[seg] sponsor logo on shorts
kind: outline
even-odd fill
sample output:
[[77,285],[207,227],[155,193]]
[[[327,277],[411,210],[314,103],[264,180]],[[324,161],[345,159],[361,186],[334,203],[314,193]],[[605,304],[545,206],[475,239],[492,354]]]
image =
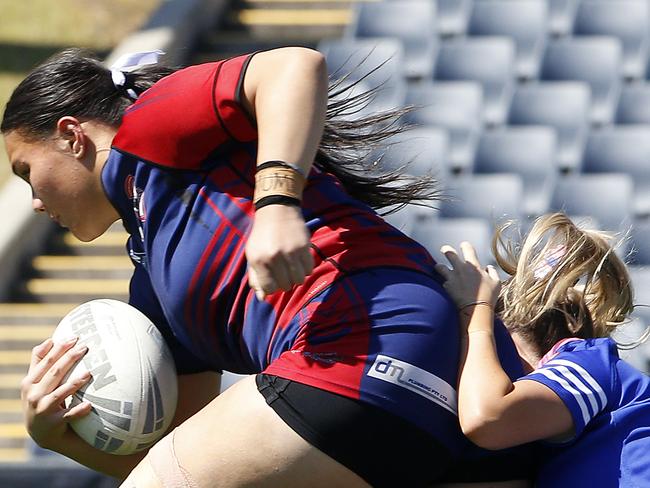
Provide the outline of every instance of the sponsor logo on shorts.
[[367,375],[380,380],[388,382],[407,389],[439,405],[457,416],[457,394],[453,387],[445,381],[433,374],[409,363],[383,355],[378,355],[370,369]]

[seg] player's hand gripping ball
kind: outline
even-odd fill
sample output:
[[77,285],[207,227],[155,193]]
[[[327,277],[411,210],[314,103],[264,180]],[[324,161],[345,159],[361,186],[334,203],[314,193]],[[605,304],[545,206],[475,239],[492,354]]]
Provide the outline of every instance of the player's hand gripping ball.
[[66,337],[77,336],[79,344],[88,345],[88,352],[72,369],[67,375],[75,377],[89,370],[93,378],[66,401],[67,408],[87,400],[93,407],[88,415],[71,422],[72,429],[83,439],[96,448],[112,454],[126,455],[148,448],[162,436],[169,426],[174,415],[177,401],[177,376],[172,356],[159,331],[147,317],[135,308],[123,302],[107,299],[100,299],[87,302],[75,308],[63,318],[52,336],[55,342]]

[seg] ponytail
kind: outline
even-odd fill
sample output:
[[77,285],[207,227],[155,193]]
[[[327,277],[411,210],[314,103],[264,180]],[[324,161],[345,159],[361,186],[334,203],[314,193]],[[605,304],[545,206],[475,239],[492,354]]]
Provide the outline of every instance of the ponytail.
[[[119,126],[126,109],[133,101],[124,87],[119,87],[114,84],[110,70],[106,67],[91,53],[82,49],[72,48],[63,51],[51,57],[26,77],[16,88],[8,101],[0,128],[0,132],[5,133],[15,130],[20,130],[24,136],[41,140],[51,135],[58,119],[66,115],[73,115],[81,119],[94,120],[112,126]],[[159,65],[146,65],[133,72],[128,74],[129,87],[139,94],[159,80],[175,70]]]

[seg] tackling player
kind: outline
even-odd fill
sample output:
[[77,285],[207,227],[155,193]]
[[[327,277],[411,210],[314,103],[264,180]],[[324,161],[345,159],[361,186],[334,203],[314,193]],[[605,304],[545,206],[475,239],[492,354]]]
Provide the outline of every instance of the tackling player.
[[[472,246],[466,243],[461,244],[462,256],[449,246],[442,247],[453,269],[437,264],[438,271],[446,277],[445,286],[461,311],[461,368],[459,382],[459,418],[464,433],[478,445],[488,449],[500,449],[538,440],[547,440],[540,456],[541,468],[535,485],[541,488],[570,487],[650,487],[650,465],[647,458],[650,451],[650,379],[618,357],[616,343],[608,337],[633,311],[630,277],[624,264],[617,256],[604,235],[596,231],[580,230],[563,214],[552,214],[539,219],[517,252],[497,253],[497,261],[509,277],[502,288],[495,268],[482,269]],[[501,316],[512,334],[524,362],[528,364],[528,374],[514,382],[506,375],[495,351],[493,331],[494,312]]]

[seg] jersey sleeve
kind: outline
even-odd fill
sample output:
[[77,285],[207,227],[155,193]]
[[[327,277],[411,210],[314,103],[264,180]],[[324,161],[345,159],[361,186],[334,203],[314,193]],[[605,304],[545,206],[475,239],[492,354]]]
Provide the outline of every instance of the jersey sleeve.
[[131,279],[129,304],[142,312],[151,320],[161,333],[174,358],[176,368],[178,375],[196,373],[214,370],[210,368],[193,355],[176,339],[171,330],[165,317],[159,302],[155,295],[151,286],[149,278],[146,272],[141,266],[136,264],[135,271]]
[[[584,343],[578,346],[563,350],[559,354],[539,368],[520,379],[535,381],[545,385],[557,394],[569,410],[574,421],[575,435],[578,436],[597,415],[606,409],[614,393],[614,367],[608,352],[609,347],[584,347]],[[576,341],[582,343],[586,341]]]
[[162,79],[144,92],[125,114],[121,125],[113,141],[113,148],[148,162],[170,168],[184,170],[194,170],[205,169],[206,159],[235,142],[250,142],[257,139],[256,125],[242,103],[242,88],[246,70],[253,55],[245,55],[218,62],[195,65],[178,71]]

